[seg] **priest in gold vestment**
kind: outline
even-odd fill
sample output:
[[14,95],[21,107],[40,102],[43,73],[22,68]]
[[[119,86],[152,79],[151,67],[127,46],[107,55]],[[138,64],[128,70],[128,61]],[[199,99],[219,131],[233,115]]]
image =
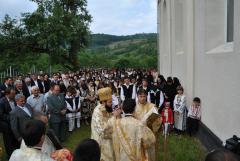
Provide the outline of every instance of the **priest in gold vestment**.
[[155,133],[158,131],[161,125],[161,118],[159,114],[159,118],[151,121],[150,123],[148,120],[149,116],[153,114],[151,113],[155,113],[158,114],[158,110],[155,104],[147,102],[147,94],[145,90],[143,89],[139,89],[139,91],[137,93],[138,101],[135,110],[134,115],[138,120],[142,121],[142,123],[146,125]]
[[113,118],[109,122],[110,126],[111,124],[113,129],[112,132],[112,138],[115,157],[116,161],[155,161],[155,144],[156,142],[155,137],[153,133],[147,126],[143,125],[141,121],[137,120],[133,115],[134,110],[136,105],[135,100],[131,99],[126,99],[123,103],[123,111],[125,115],[125,117],[118,119]]
[[110,88],[108,87],[106,88],[102,88],[98,90],[99,100],[100,98],[100,104],[95,108],[92,116],[91,127],[91,138],[97,141],[99,144],[101,151],[101,161],[115,161],[115,157],[114,156],[112,140],[107,138],[104,138],[104,131],[107,126],[107,123],[112,116],[112,92]]
[[[154,104],[147,102],[147,92],[143,89],[139,89],[137,93],[138,101],[135,109],[134,116],[144,124],[150,128],[153,132],[156,137],[156,140],[158,140],[157,133],[160,127],[162,122],[161,119],[160,115],[158,113],[158,111],[155,104]],[[155,119],[150,121],[148,119],[153,113],[157,115],[159,115],[160,116]],[[156,151],[158,150],[157,143],[156,146]],[[156,154],[155,155],[156,157]]]

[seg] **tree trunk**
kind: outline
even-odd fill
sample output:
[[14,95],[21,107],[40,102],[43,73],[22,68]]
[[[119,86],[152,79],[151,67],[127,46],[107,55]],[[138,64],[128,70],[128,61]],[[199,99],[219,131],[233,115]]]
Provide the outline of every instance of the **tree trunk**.
[[72,41],[71,45],[70,56],[69,54],[71,62],[74,70],[79,70],[78,54],[80,48],[79,46],[79,42],[78,44],[77,40],[73,41]]

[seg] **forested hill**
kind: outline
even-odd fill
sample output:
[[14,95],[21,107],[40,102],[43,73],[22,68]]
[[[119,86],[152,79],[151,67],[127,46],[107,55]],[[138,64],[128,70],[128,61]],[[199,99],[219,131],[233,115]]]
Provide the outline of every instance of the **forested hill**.
[[156,68],[157,64],[157,33],[150,33],[148,34],[138,34],[126,36],[119,36],[103,34],[95,34],[91,35],[90,43],[88,48],[84,52],[80,52],[79,57],[79,61],[81,66],[104,67],[121,67],[144,68]]
[[[103,34],[95,34],[91,35],[90,43],[87,49],[79,51],[78,60],[81,67],[106,67],[110,68],[115,67],[145,68],[157,68],[157,33],[151,33],[149,34],[138,34],[126,36],[118,36]],[[16,63],[11,64],[13,68],[18,70],[24,73],[31,71],[34,69],[38,70],[49,71],[49,63],[50,58],[47,53],[43,53],[38,55],[30,54],[27,55],[18,59],[20,61],[15,61]],[[8,59],[13,59],[12,57],[10,58],[5,54],[4,59],[0,59],[0,69],[5,69],[9,68],[9,64],[3,62],[9,62]],[[68,70],[60,64],[51,64],[52,73],[60,70]],[[26,63],[17,63],[22,61]]]
[[123,36],[110,35],[106,34],[92,34],[91,37],[90,44],[90,48],[94,48],[103,46],[108,45],[109,45],[115,42],[131,40],[132,41],[137,40],[141,40],[156,41],[157,39],[157,34],[155,33],[147,33],[149,34],[142,33],[144,34],[139,34]]

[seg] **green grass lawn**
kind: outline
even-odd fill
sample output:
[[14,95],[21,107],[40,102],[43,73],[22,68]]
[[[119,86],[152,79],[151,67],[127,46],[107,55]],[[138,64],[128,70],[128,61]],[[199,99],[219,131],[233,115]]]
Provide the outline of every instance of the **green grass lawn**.
[[[168,161],[204,161],[204,160],[206,153],[206,152],[199,140],[193,137],[189,137],[188,135],[179,135],[171,134],[168,139],[167,154]],[[160,136],[159,146],[158,157],[158,161],[163,161],[164,155],[164,140],[163,136]]]
[[[175,134],[171,134],[169,137],[168,142],[168,150],[167,154],[168,160],[166,161],[203,161],[205,156],[205,151],[203,147],[199,141],[196,138],[190,137],[186,135],[180,135],[176,136]],[[74,151],[74,149],[79,143],[82,140],[90,137],[90,126],[86,126],[82,125],[80,129],[76,129],[72,134],[69,134],[68,139],[65,141],[64,146],[72,151]],[[163,161],[164,142],[163,138],[161,134],[159,134],[160,136],[160,140],[158,141],[159,145],[158,156],[158,161]],[[0,139],[0,146],[3,147],[2,136]],[[6,159],[3,159],[3,161],[6,161]],[[5,154],[5,153],[6,152],[2,153]]]

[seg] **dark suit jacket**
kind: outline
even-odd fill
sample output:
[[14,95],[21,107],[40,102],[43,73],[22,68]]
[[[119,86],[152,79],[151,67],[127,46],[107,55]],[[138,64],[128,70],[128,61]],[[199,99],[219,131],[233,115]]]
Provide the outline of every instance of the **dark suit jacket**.
[[50,89],[51,80],[49,78],[48,80],[44,80],[45,92],[46,94]]
[[65,120],[65,116],[60,114],[61,110],[66,109],[66,104],[65,99],[63,94],[59,94],[59,97],[53,94],[51,95],[47,98],[47,104],[50,115],[50,117],[49,122],[56,123],[57,123],[61,122]]
[[31,96],[30,95],[29,89],[28,88],[25,82],[26,81],[22,81],[22,88],[24,92],[23,93],[27,100],[27,97]]
[[0,86],[0,90],[5,90],[7,88],[5,84],[1,84]]
[[43,86],[41,82],[41,80],[37,79],[37,84],[34,84],[36,83],[32,80],[34,79],[31,79],[31,86],[38,86],[41,94],[42,93],[45,92],[43,90]]
[[[7,88],[5,84],[1,84],[0,87],[0,98],[4,97],[5,95],[5,93],[4,93],[6,89]],[[13,86],[9,86],[9,88],[13,88]]]
[[[22,91],[22,93],[25,97],[26,100],[30,95],[29,91],[27,90],[29,89],[23,88]],[[15,88],[16,94],[19,94],[21,92],[19,90]]]
[[16,106],[14,110],[10,112],[10,120],[11,128],[13,132],[16,139],[19,140],[21,137],[22,139],[22,133],[24,129],[25,122],[33,118],[33,109],[29,106],[31,105],[25,104],[25,107],[28,108],[28,109],[31,114],[31,116],[28,115],[24,110],[17,106]]
[[51,82],[58,85],[60,84],[60,81],[58,81],[52,80]]
[[0,120],[1,122],[5,122],[9,124],[10,126],[10,113],[12,110],[12,109],[6,97],[4,97],[0,99]]

